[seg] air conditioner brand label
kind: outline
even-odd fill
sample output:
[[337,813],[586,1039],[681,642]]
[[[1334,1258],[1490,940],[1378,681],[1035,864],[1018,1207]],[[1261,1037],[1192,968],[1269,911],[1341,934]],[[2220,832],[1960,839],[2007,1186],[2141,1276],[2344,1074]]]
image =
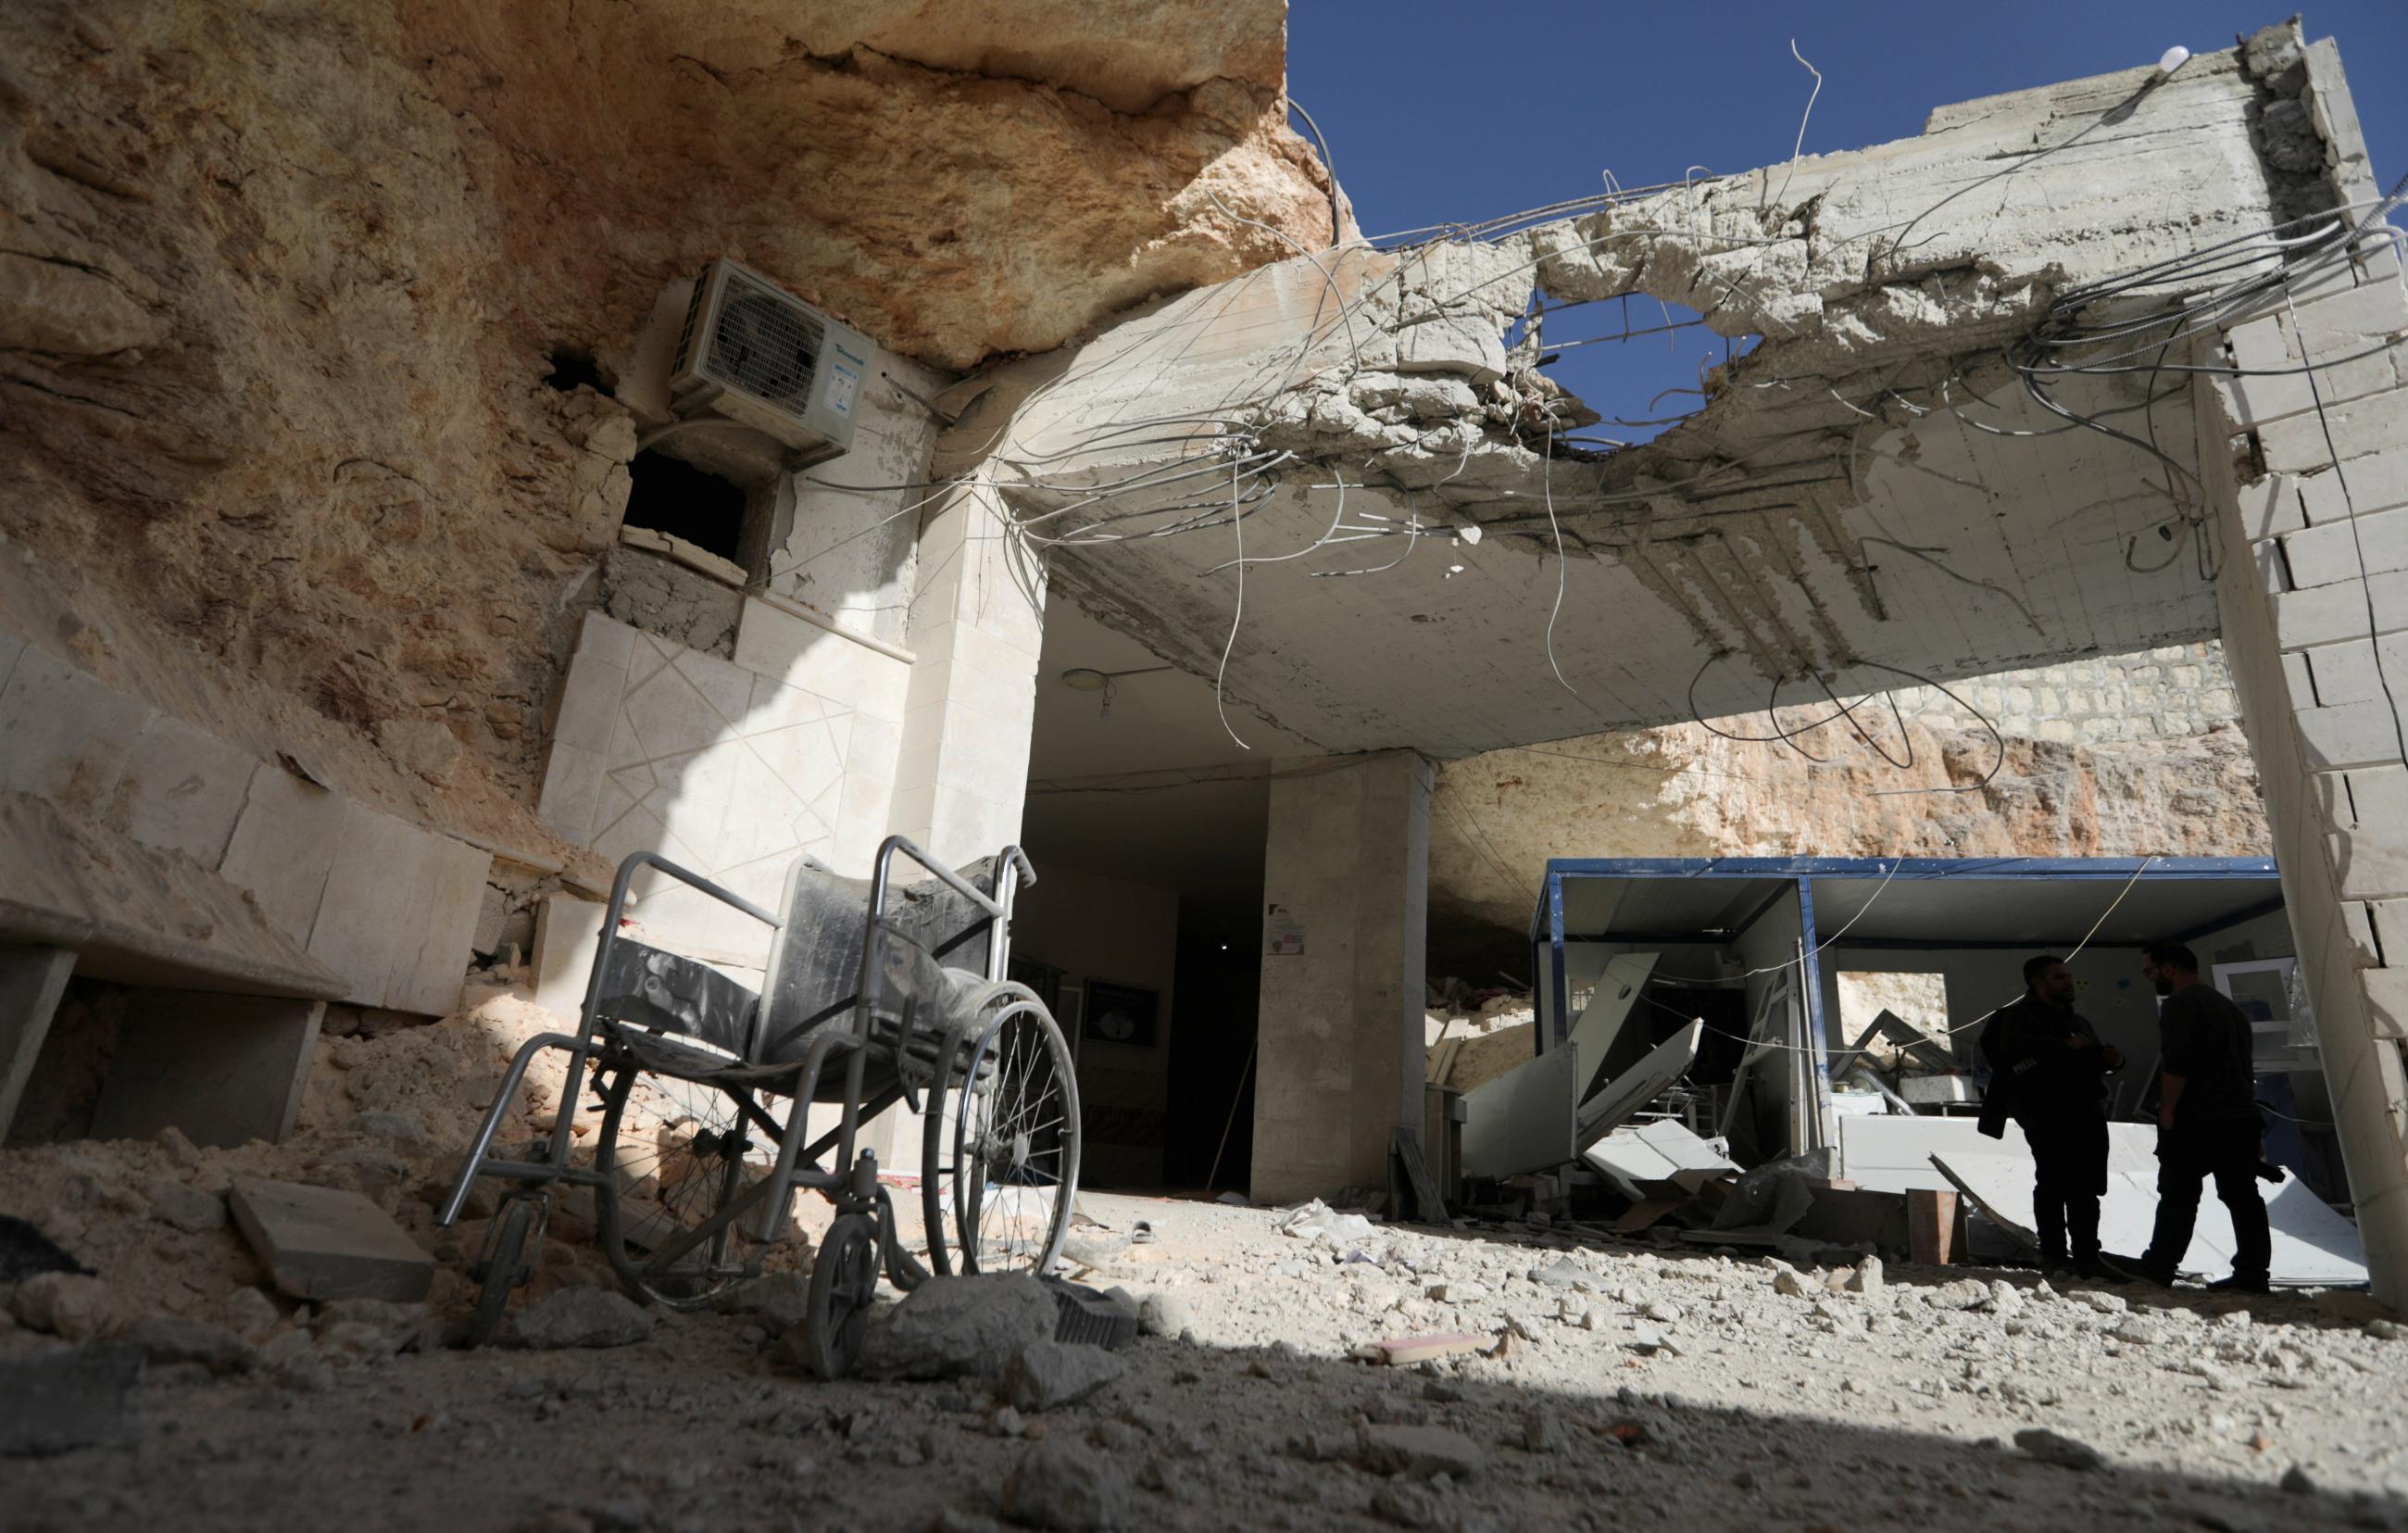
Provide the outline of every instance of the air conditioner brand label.
[[849,416],[853,408],[866,363],[837,346],[831,349],[834,353],[830,361],[824,400],[826,407],[838,414]]

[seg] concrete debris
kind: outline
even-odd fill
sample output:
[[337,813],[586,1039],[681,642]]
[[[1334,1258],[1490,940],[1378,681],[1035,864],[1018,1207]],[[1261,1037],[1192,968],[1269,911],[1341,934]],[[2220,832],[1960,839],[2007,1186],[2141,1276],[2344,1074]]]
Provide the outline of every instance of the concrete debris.
[[440,1333],[440,1324],[428,1305],[367,1298],[337,1299],[318,1307],[310,1324],[313,1333],[331,1346],[333,1331],[342,1328],[361,1354],[387,1355],[435,1346]]
[[516,1317],[515,1333],[521,1344],[533,1349],[603,1348],[631,1345],[650,1339],[655,1323],[653,1313],[615,1290],[581,1287],[564,1289],[527,1305]]
[[1127,1366],[1112,1354],[1099,1347],[1048,1340],[1023,1346],[1006,1364],[999,1381],[999,1396],[1023,1413],[1040,1412],[1082,1399],[1125,1375]]
[[1146,1294],[1140,1301],[1140,1325],[1143,1334],[1175,1339],[1190,1333],[1193,1323],[1193,1307],[1187,1299],[1175,1293],[1158,1291]]
[[127,1441],[133,1435],[127,1398],[144,1372],[145,1354],[138,1345],[63,1348],[36,1354],[0,1356],[0,1456],[49,1455]]
[[1883,1292],[1884,1271],[1881,1260],[1877,1255],[1868,1254],[1848,1274],[1845,1284],[1846,1292],[1869,1297],[1877,1296]]
[[1414,1425],[1379,1424],[1365,1426],[1358,1431],[1354,1457],[1359,1466],[1371,1473],[1426,1479],[1441,1474],[1459,1480],[1477,1474],[1488,1461],[1487,1452],[1464,1434],[1445,1427]]
[[1127,1473],[1105,1455],[1064,1439],[1049,1438],[1029,1448],[1004,1483],[1002,1509],[1007,1518],[1022,1526],[1069,1533],[1094,1533],[1122,1526],[1129,1520],[1134,1490]]
[[1018,1273],[933,1278],[922,1283],[888,1314],[873,1319],[865,1340],[859,1369],[867,1377],[927,1380],[998,1376],[1014,1354],[1032,1344],[1052,1340],[1058,1324],[1057,1301],[1039,1281]]
[[2074,1470],[2087,1471],[2100,1469],[2106,1460],[2096,1449],[2084,1442],[2047,1429],[2034,1427],[2016,1431],[2014,1440],[2017,1447],[2038,1461]]
[[322,1300],[367,1297],[412,1303],[426,1297],[433,1281],[434,1262],[380,1207],[356,1192],[238,1178],[233,1185],[231,1206],[235,1221],[281,1290],[296,1297]]
[[43,1272],[16,1285],[9,1296],[9,1306],[16,1319],[30,1329],[52,1333],[68,1341],[89,1341],[115,1334],[128,1323],[128,1313],[114,1287],[100,1278],[69,1272]]
[[1290,1211],[1282,1217],[1278,1227],[1284,1234],[1310,1241],[1341,1247],[1352,1245],[1371,1239],[1375,1227],[1369,1219],[1359,1214],[1337,1212],[1317,1198]]
[[196,1365],[220,1375],[246,1372],[258,1365],[258,1352],[245,1338],[227,1326],[178,1317],[159,1316],[139,1321],[123,1334],[124,1344],[139,1349],[150,1363],[161,1366],[181,1364]]
[[202,1191],[173,1178],[153,1178],[143,1190],[153,1215],[172,1226],[189,1233],[201,1233],[222,1227],[229,1220],[224,1196]]

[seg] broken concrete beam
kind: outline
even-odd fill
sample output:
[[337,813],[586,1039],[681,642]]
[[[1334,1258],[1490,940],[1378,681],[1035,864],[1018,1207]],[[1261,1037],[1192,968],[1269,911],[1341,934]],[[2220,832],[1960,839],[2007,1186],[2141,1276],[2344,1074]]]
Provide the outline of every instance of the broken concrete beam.
[[64,1347],[40,1354],[0,1358],[0,1456],[47,1455],[122,1442],[131,1436],[125,1402],[146,1366],[143,1349],[134,1345]]
[[320,1301],[364,1297],[412,1302],[425,1299],[433,1282],[433,1260],[387,1214],[356,1192],[237,1178],[229,1200],[236,1224],[281,1291],[294,1297]]

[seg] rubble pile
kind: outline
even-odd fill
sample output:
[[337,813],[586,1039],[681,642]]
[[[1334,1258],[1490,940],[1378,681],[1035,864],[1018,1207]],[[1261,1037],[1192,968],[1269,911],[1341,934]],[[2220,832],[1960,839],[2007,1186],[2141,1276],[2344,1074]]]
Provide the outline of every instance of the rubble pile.
[[[496,1194],[490,1181],[473,1185],[464,1217],[449,1230],[436,1225],[436,1212],[516,1049],[529,1038],[566,1025],[514,989],[492,988],[457,1014],[420,1027],[322,1039],[294,1132],[282,1142],[205,1149],[172,1128],[149,1140],[78,1140],[0,1150],[0,1215],[25,1221],[94,1274],[75,1282],[76,1330],[110,1337],[156,1321],[211,1322],[252,1337],[271,1331],[294,1309],[229,1214],[228,1195],[238,1179],[339,1190],[363,1196],[437,1260],[430,1312],[453,1319],[475,1296],[463,1268],[478,1256]],[[597,1250],[591,1195],[580,1190],[555,1198],[547,1230],[552,1238],[529,1296],[616,1283]],[[565,1081],[565,1054],[539,1053],[496,1137],[498,1145],[530,1144],[548,1133]],[[628,1109],[628,1131],[671,1146],[691,1123],[679,1105],[639,1087]],[[573,1160],[590,1166],[602,1108],[590,1090],[575,1122]],[[659,1192],[656,1180],[630,1187],[633,1200]],[[781,1248],[779,1266],[802,1260],[798,1249]]]
[[[1141,1336],[1117,1353],[1051,1340],[1052,1302],[1026,1279],[952,1278],[879,1309],[866,1352],[885,1377],[824,1383],[803,1377],[783,1341],[799,1285],[774,1277],[698,1315],[647,1311],[607,1291],[563,1289],[526,1307],[519,1328],[548,1350],[434,1348],[423,1307],[351,1299],[281,1317],[254,1292],[240,1321],[157,1320],[81,1346],[21,1328],[0,1342],[0,1371],[36,1358],[52,1394],[81,1382],[106,1431],[61,1457],[0,1461],[34,1526],[145,1516],[228,1528],[271,1493],[297,1522],[402,1527],[443,1514],[469,1527],[582,1529],[709,1526],[778,1497],[817,1526],[958,1529],[1259,1526],[1496,1528],[1579,1525],[1607,1509],[1679,1526],[1907,1521],[1936,1527],[1986,1526],[2001,1498],[2040,1526],[2392,1526],[2408,1480],[2408,1420],[2395,1390],[2406,1333],[2359,1295],[2295,1294],[2235,1303],[2156,1290],[2060,1292],[2027,1277],[1861,1261],[1825,1268],[1547,1230],[1392,1226],[1326,1208],[1271,1211],[1085,1195],[1081,1203],[1104,1235],[1148,1221],[1154,1240],[1098,1244],[1090,1283],[1125,1285],[1145,1313]],[[56,1272],[8,1288],[12,1308],[66,1334],[89,1278]],[[594,1454],[596,1436],[638,1424],[645,1451]],[[220,1494],[194,1507],[189,1487],[204,1469]],[[294,1436],[292,1411],[307,1397],[312,1431]]]

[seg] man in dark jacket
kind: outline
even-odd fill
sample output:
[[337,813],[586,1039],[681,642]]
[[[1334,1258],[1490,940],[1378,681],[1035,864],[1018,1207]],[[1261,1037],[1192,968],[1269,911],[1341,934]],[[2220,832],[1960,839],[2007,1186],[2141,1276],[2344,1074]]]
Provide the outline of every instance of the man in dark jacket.
[[2116,1275],[2099,1261],[2100,1200],[2106,1189],[2108,1139],[2102,1102],[2104,1076],[2124,1065],[2119,1051],[2101,1044],[2092,1024],[2071,1009],[2076,990],[2064,962],[2043,954],[2025,964],[2026,995],[1995,1014],[1982,1035],[1981,1047],[1992,1072],[1985,1120],[2004,1094],[2003,1109],[2022,1127],[2036,1166],[2034,1201],[2043,1269],[2057,1270],[2070,1265],[2084,1278],[2114,1280]]
[[2210,1178],[2231,1216],[2236,1249],[2232,1274],[2210,1286],[2222,1291],[2265,1293],[2272,1254],[2269,1218],[2257,1183],[2263,1127],[2255,1095],[2252,1024],[2231,1000],[2200,980],[2198,961],[2191,949],[2180,943],[2161,942],[2144,949],[2143,972],[2160,997],[2162,1055],[2159,1120],[2159,1200],[2151,1245],[2142,1267],[2151,1280],[2170,1286],[2191,1241],[2203,1181]]

